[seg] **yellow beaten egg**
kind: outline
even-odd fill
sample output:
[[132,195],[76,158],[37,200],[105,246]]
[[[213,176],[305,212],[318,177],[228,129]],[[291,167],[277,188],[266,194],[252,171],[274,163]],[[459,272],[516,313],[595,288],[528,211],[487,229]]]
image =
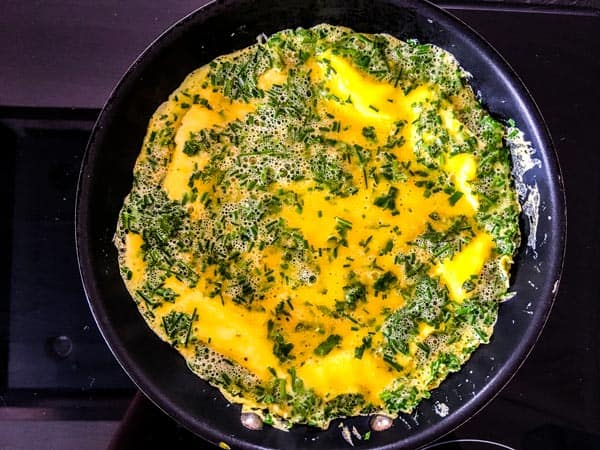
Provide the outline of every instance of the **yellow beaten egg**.
[[259,415],[265,422],[284,429],[298,422],[325,428],[333,418],[360,414],[409,412],[450,373],[459,369],[478,346],[489,341],[496,320],[498,300],[506,293],[512,256],[519,242],[518,207],[510,173],[510,156],[504,140],[506,129],[479,105],[466,81],[466,74],[450,54],[432,45],[400,41],[388,35],[364,35],[345,28],[322,25],[313,28],[283,31],[254,46],[217,59],[192,73],[153,115],[134,173],[134,185],[122,209],[115,239],[123,278],[147,324],[180,353],[193,371],[219,389],[227,399]]

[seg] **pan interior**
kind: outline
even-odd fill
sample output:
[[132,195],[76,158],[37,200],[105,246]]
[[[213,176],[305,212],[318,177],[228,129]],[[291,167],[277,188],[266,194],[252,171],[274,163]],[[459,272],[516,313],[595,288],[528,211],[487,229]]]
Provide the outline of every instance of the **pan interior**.
[[[502,306],[492,342],[479,349],[461,371],[451,376],[418,407],[416,416],[403,417],[388,432],[372,434],[369,447],[418,446],[457,426],[485,404],[508,380],[533,346],[550,310],[560,274],[564,245],[564,202],[557,161],[546,129],[535,105],[517,77],[496,53],[462,23],[429,4],[418,2],[283,2],[261,0],[213,3],[184,19],[158,39],[129,70],[111,96],[96,125],[83,163],[78,194],[76,232],[81,273],[90,305],[100,329],[119,362],[144,393],[170,415],[199,435],[215,442],[224,441],[233,447],[252,448],[347,447],[335,422],[325,433],[309,427],[297,427],[287,433],[268,428],[259,433],[247,430],[239,423],[239,408],[229,406],[218,393],[188,370],[183,360],[146,327],[121,280],[112,241],[122,200],[131,188],[133,167],[151,114],[188,73],[218,56],[251,45],[261,33],[270,34],[282,29],[328,23],[370,33],[387,33],[404,40],[412,38],[437,45],[451,52],[471,75],[474,91],[480,91],[485,106],[500,120],[512,118],[530,141],[541,164],[524,175],[528,183],[536,181],[544,216],[538,219],[537,238],[545,233],[554,239],[544,241],[538,238],[535,252],[523,245],[516,258],[511,290],[517,295]],[[363,434],[368,428],[368,418],[344,419],[345,426],[355,426]],[[522,223],[525,242],[529,232],[528,223]],[[441,403],[448,407],[449,415],[440,414]]]

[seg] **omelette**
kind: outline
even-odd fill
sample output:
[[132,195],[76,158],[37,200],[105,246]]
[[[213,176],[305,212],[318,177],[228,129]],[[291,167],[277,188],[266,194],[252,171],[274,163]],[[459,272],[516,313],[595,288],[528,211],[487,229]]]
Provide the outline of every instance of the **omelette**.
[[449,53],[433,45],[382,34],[370,35],[335,26],[319,25],[309,29],[284,30],[238,52],[219,57],[191,73],[152,116],[134,171],[133,185],[121,211],[114,240],[123,279],[148,327],[183,356],[192,371],[218,389],[226,399],[259,416],[265,423],[284,429],[300,423],[326,428],[332,419],[354,415],[408,413],[452,372],[458,371],[476,348],[491,339],[500,301],[507,293],[513,256],[520,242],[519,205],[512,178],[506,126],[487,113],[468,84],[469,76]]

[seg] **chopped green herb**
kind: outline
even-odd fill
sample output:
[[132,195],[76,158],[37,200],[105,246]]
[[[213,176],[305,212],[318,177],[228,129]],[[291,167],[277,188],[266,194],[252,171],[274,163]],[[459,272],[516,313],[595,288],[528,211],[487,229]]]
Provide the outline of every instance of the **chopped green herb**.
[[320,343],[314,350],[314,354],[318,356],[324,356],[330,353],[336,345],[337,346],[341,341],[343,339],[340,335],[329,335],[326,340]]
[[396,206],[396,200],[398,193],[398,189],[393,186],[392,185],[389,189],[387,194],[376,198],[374,204],[379,207],[384,209],[388,209],[393,211],[397,211]]
[[362,134],[366,139],[371,141],[376,142],[377,138],[376,132],[374,127],[372,126],[368,126],[370,127],[363,127],[362,130]]
[[363,337],[362,342],[360,346],[355,348],[355,352],[354,354],[356,359],[362,359],[363,353],[364,355],[365,350],[371,348],[372,342],[372,338],[369,334],[368,336]]
[[459,191],[456,191],[448,198],[450,205],[454,206],[460,199],[463,195],[463,193]]
[[373,286],[376,293],[381,292],[387,292],[397,283],[398,279],[396,275],[389,271],[387,271],[376,280]]

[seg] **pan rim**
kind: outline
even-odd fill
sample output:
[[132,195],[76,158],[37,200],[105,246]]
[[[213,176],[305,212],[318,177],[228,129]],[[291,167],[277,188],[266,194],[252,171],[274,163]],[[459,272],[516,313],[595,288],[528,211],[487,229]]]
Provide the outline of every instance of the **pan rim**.
[[[554,166],[548,169],[558,177],[554,181],[557,191],[559,215],[554,222],[559,234],[550,267],[548,277],[556,280],[555,287],[548,297],[540,300],[543,304],[525,333],[525,338],[514,350],[517,357],[509,360],[503,367],[504,373],[498,374],[478,392],[477,396],[469,401],[437,423],[403,440],[377,447],[383,449],[391,449],[400,446],[420,447],[454,430],[482,409],[496,397],[515,375],[533,349],[542,332],[556,298],[563,267],[566,248],[566,204],[564,184],[557,154],[550,133],[538,107],[521,79],[501,55],[480,35],[459,19],[428,1],[409,1],[410,4],[421,4],[421,13],[426,14],[447,28],[461,33],[499,67],[522,102],[521,108],[537,126],[534,130],[548,155],[549,160]],[[89,243],[87,237],[87,226],[89,219],[89,206],[86,201],[89,194],[92,179],[91,168],[99,148],[96,141],[116,98],[136,74],[136,68],[155,51],[155,46],[170,37],[177,28],[186,26],[200,15],[212,13],[221,6],[236,7],[249,0],[232,0],[223,2],[213,0],[172,25],[147,47],[129,68],[110,94],[95,124],[83,157],[78,182],[75,212],[75,237],[77,257],[85,294],[94,319],[104,339],[118,362],[140,390],[164,412],[192,431],[213,442],[227,442],[236,447],[259,449],[265,448],[232,436],[189,417],[184,410],[175,404],[143,375],[139,373],[124,347],[118,343],[119,339],[111,324],[104,305],[95,299],[98,292],[90,261]],[[398,0],[383,0],[382,2],[402,8],[408,3]]]

